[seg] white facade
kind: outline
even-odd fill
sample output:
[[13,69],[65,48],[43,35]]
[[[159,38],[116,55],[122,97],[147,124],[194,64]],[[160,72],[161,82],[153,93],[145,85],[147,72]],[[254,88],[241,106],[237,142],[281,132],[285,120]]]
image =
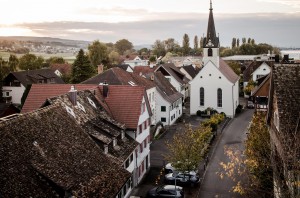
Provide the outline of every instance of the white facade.
[[147,60],[143,60],[138,56],[136,57],[132,60],[124,60],[124,63],[129,65],[133,68],[136,66],[148,66],[149,61]]
[[174,77],[170,75],[171,76],[165,76],[176,90],[184,96],[184,98],[188,97],[189,95],[189,87],[187,83],[187,85],[183,85],[177,81]]
[[143,98],[142,107],[141,105],[142,112],[139,118],[137,129],[136,131],[127,131],[127,134],[133,138],[140,144],[135,151],[134,162],[133,181],[133,185],[135,186],[140,182],[147,171],[150,167],[150,126],[149,121],[150,115],[146,106],[145,102],[145,98]]
[[157,120],[162,122],[164,126],[174,124],[179,117],[181,117],[182,113],[182,100],[180,97],[177,101],[173,103],[168,102],[162,95],[158,93],[157,95],[156,116]]
[[260,78],[270,73],[271,69],[269,65],[264,62],[252,73],[252,80],[255,81],[259,78]]
[[[239,88],[238,81],[235,83],[231,83],[220,71],[210,60],[204,67],[190,83],[191,87],[190,108],[190,113],[194,115],[199,110],[203,111],[209,107],[216,109],[219,113],[224,112],[227,116],[232,117],[235,115],[235,109],[239,103],[238,98]],[[201,86],[204,90],[204,103],[200,105],[200,90]],[[222,89],[222,104],[218,106],[218,89]]]
[[10,97],[11,95],[12,99],[13,100],[11,100],[13,104],[21,104],[21,99],[25,90],[25,88],[21,83],[20,86],[3,86],[3,96],[6,97]]
[[154,88],[147,89],[146,91],[148,98],[148,99],[152,113],[151,121],[151,125],[155,125],[159,120],[156,119],[156,100],[155,98],[157,93],[156,88],[157,87],[152,87]]

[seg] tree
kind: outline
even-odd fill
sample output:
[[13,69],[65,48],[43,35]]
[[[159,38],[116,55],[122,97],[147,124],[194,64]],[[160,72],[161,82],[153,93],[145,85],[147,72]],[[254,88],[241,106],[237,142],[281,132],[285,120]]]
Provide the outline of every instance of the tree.
[[244,55],[255,55],[257,54],[255,46],[248,43],[244,44],[242,44],[239,49],[239,54]]
[[207,142],[212,133],[210,127],[205,127],[202,125],[194,131],[190,125],[185,125],[184,131],[182,132],[175,133],[171,142],[166,142],[167,147],[169,151],[164,157],[178,170],[183,172],[188,171],[188,172],[195,169],[195,167],[198,167],[200,161],[204,156],[208,148],[208,144]]
[[93,66],[91,64],[87,55],[85,55],[83,50],[81,49],[80,49],[73,64],[71,78],[71,82],[74,83],[79,83],[91,77],[95,74],[95,70]]
[[109,62],[112,64],[118,64],[119,62],[120,57],[119,53],[115,51],[111,51],[108,56],[109,58]]
[[246,44],[246,38],[244,36],[242,39],[242,44]]
[[256,85],[256,83],[251,79],[250,79],[247,84],[245,88],[244,86],[244,91],[246,95],[250,95],[251,93],[254,89]]
[[[266,124],[266,112],[256,112],[253,116],[252,120],[248,129],[248,137],[245,143],[245,150],[242,154],[239,149],[231,147],[225,148],[225,152],[230,159],[228,163],[221,162],[220,164],[224,171],[219,174],[222,179],[225,176],[229,178],[234,181],[237,185],[233,187],[233,191],[240,194],[244,197],[273,197],[273,176],[271,158],[271,154],[270,137],[267,125]],[[242,157],[244,153],[244,157]]]
[[103,43],[101,43],[98,39],[91,44],[88,45],[88,56],[91,63],[95,68],[99,65],[108,62],[108,57],[107,46]]
[[253,39],[251,39],[251,44],[254,45],[255,45],[255,40]]
[[251,38],[249,36],[247,43],[250,44],[251,44]]
[[232,41],[232,49],[236,47],[236,42],[237,42],[236,38],[233,38]]
[[188,55],[190,51],[190,49],[189,36],[186,34],[184,34],[183,39],[182,45],[183,55]]
[[44,61],[43,57],[39,56],[38,58],[36,55],[32,54],[26,54],[22,56],[19,60],[19,68],[23,70],[32,70],[39,69],[41,68]]
[[177,48],[181,48],[180,47],[177,42],[176,42],[174,38],[168,38],[168,39],[164,41],[165,45],[166,52],[174,52]]
[[198,49],[198,44],[199,40],[198,42],[198,37],[197,34],[194,38],[194,50],[197,51]]
[[3,73],[2,58],[1,56],[0,58],[0,103],[3,102],[3,81],[4,77]]
[[9,63],[8,61],[9,68],[11,72],[17,71],[17,67],[19,62],[19,60],[16,55],[10,54],[9,59]]
[[238,49],[240,46],[240,39],[238,38],[236,42],[236,45]]
[[232,61],[228,62],[228,64],[238,76],[241,74],[241,70],[239,62],[235,61]]
[[203,46],[203,37],[201,37],[200,40],[200,47],[202,50]]
[[166,53],[165,44],[164,42],[160,40],[156,40],[154,44],[152,45],[153,53],[153,54],[159,56],[157,57],[161,56],[164,56]]
[[133,44],[126,39],[122,39],[118,41],[117,41],[114,46],[115,48],[119,53],[119,54],[123,55],[126,50],[132,50],[133,48]]
[[49,58],[46,60],[46,63],[50,64],[48,65],[55,64],[62,64],[66,63],[66,62],[63,57],[58,57],[54,56]]

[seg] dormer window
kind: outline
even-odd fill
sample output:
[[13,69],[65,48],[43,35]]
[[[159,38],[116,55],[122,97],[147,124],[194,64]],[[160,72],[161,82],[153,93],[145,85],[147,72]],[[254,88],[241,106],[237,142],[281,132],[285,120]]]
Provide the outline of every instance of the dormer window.
[[208,50],[208,55],[209,57],[213,56],[213,51],[210,47]]

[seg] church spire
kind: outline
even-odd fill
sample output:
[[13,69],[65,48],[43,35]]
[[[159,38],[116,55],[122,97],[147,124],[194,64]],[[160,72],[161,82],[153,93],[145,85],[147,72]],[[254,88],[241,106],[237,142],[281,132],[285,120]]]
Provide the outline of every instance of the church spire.
[[204,40],[204,47],[208,46],[209,47],[219,47],[219,39],[216,35],[216,33],[214,21],[213,14],[212,1],[210,0],[210,9],[208,22],[207,35],[205,39]]

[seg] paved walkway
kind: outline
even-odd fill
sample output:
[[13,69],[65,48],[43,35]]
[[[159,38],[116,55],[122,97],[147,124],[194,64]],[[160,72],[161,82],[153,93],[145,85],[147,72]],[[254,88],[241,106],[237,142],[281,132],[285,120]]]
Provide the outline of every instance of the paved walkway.
[[229,162],[228,156],[224,153],[226,148],[230,147],[234,150],[237,150],[241,152],[244,150],[244,141],[246,138],[246,131],[254,111],[246,109],[242,113],[232,120],[230,124],[224,130],[221,135],[219,135],[215,145],[211,152],[211,156],[202,182],[197,197],[202,198],[230,198],[241,197],[231,191],[232,187],[236,184],[230,179],[225,177],[226,178],[221,179],[219,173],[223,170],[220,165],[221,162]]

